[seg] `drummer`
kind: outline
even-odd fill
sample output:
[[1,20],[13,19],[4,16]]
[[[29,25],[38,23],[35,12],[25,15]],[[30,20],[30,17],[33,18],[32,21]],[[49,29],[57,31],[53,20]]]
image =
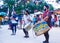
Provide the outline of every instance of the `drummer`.
[[[49,6],[47,5],[45,5],[44,8],[43,18],[47,23],[50,28],[51,26],[51,20],[52,16],[51,18],[51,12],[49,12]],[[48,31],[44,33],[44,35],[46,40],[42,42],[45,43],[49,43],[49,35]]]
[[26,28],[24,28],[25,25],[31,22],[30,15],[29,16],[29,12],[30,11],[26,10],[24,15],[23,16],[22,21],[23,19],[23,31],[25,34],[24,38],[25,36],[25,38],[29,38],[28,31],[27,32]]

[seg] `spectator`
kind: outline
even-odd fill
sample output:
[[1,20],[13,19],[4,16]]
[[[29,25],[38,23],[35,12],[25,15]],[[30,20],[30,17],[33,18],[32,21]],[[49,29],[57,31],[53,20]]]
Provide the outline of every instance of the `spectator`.
[[11,22],[11,26],[10,26],[12,31],[12,35],[15,35],[16,33],[16,27],[18,23],[15,18],[12,17],[11,20],[10,24]]
[[53,11],[51,17],[52,15],[51,23],[53,27],[55,23],[55,18],[53,13]]
[[55,25],[56,27],[57,25],[57,19],[58,19],[56,14],[55,16],[54,14]]
[[0,27],[1,29],[2,20],[2,16],[0,16]]

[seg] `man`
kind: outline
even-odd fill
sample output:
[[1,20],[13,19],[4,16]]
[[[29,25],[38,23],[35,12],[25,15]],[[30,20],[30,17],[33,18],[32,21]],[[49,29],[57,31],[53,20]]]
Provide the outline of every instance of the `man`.
[[12,35],[16,35],[16,28],[18,24],[18,17],[16,13],[17,12],[13,12],[13,15],[11,17],[10,26],[12,31]]
[[15,18],[12,17],[11,20],[11,25],[12,35],[16,35],[16,27],[18,23]]
[[[47,5],[44,6],[44,11],[43,18],[47,23],[50,28],[51,26],[51,20],[52,16],[51,18],[51,12],[49,12],[49,6]],[[49,43],[49,35],[48,31],[44,33],[45,38],[46,40],[42,42],[45,43]]]
[[10,20],[11,22],[11,17],[13,17],[18,23],[18,16],[14,10],[13,13],[13,14],[10,18],[9,24],[9,28],[7,29],[11,29],[11,25]]
[[25,38],[29,38],[28,31],[27,32],[26,28],[24,28],[25,25],[29,23],[31,23],[30,14],[29,16],[29,11],[27,10],[26,9],[25,14],[22,19],[24,23],[23,24],[23,31],[25,34],[24,38],[25,36]]

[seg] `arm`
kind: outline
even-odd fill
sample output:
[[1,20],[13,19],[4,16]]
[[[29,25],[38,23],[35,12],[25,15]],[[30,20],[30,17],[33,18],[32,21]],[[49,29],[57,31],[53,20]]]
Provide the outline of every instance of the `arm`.
[[47,21],[49,17],[47,16],[44,18],[42,19],[45,21]]
[[38,22],[34,24],[36,25],[33,25],[33,28],[38,24],[42,22],[43,21],[38,21]]

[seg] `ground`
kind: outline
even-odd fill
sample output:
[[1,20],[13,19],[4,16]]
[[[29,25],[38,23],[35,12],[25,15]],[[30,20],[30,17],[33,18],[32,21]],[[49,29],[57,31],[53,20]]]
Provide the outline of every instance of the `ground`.
[[[32,29],[29,31],[29,35],[30,37],[26,39],[25,37],[24,39],[24,34],[22,30],[17,29],[17,32],[15,36],[12,36],[11,34],[11,30],[8,30],[8,25],[3,25],[1,29],[0,27],[0,43],[42,43],[45,39],[44,35],[38,36],[38,37],[34,35],[34,31]],[[50,37],[49,40],[50,43],[60,43],[60,28],[58,27],[53,27],[49,32]]]

